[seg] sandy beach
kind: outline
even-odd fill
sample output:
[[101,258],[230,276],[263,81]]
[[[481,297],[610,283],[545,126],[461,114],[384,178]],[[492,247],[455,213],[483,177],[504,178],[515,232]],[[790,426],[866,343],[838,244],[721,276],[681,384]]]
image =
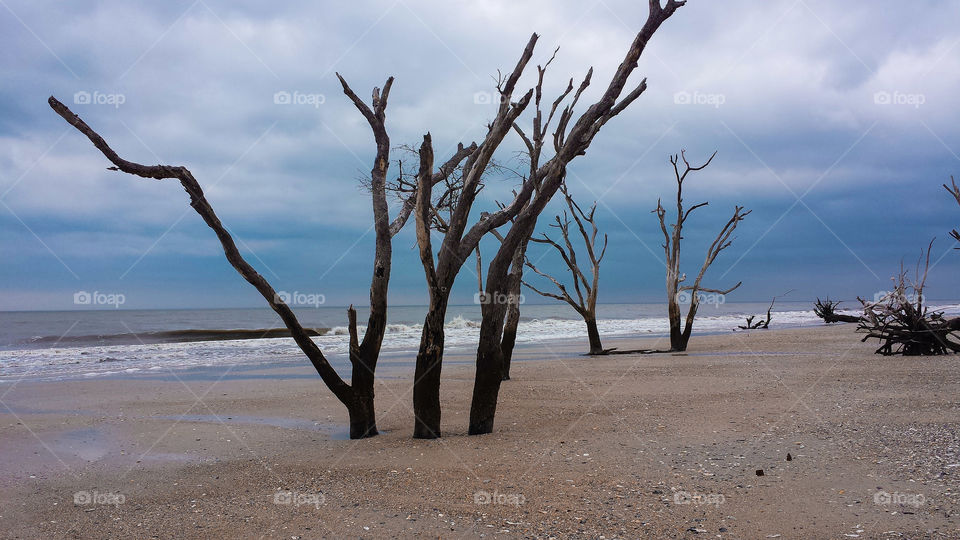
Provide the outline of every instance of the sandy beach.
[[[525,347],[502,389],[495,434],[475,437],[465,435],[474,369],[468,362],[445,366],[443,388],[443,439],[432,441],[411,440],[411,369],[386,369],[377,388],[380,437],[357,441],[345,440],[346,412],[307,366],[294,368],[190,370],[130,378],[5,384],[0,411],[0,535],[6,538],[401,538],[960,538],[957,476],[960,472],[957,357],[884,359],[860,341],[852,325],[695,336],[687,353],[581,357],[579,343]],[[665,342],[653,339],[613,342],[618,347],[658,348]]]

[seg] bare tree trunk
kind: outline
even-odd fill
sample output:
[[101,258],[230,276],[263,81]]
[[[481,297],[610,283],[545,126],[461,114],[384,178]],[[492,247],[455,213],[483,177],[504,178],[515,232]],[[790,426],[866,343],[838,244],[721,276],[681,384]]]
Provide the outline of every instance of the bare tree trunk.
[[598,329],[596,316],[584,318],[587,328],[590,350],[590,355],[598,355],[604,353]]
[[688,311],[683,331],[678,344],[681,347],[675,350],[681,351],[685,351],[688,345],[692,332],[693,322],[699,307],[698,297],[694,296],[691,299],[691,304]]
[[413,394],[413,403],[415,415],[414,438],[431,439],[440,437],[441,406],[439,393],[444,343],[444,323],[447,307],[448,295],[439,293],[432,296],[429,310],[424,322],[420,348],[416,359],[415,378]]
[[667,289],[668,295],[668,316],[670,335],[671,351],[685,351],[687,342],[683,339],[683,334],[681,328],[681,313],[679,303],[677,299],[677,288],[676,284],[671,286],[669,276]]
[[350,433],[349,435],[351,439],[360,439],[374,436],[378,434],[374,402],[373,379],[371,374],[369,384],[361,383],[357,389],[352,403],[348,408],[350,427]]
[[[599,289],[599,276],[600,264],[606,252],[608,237],[604,234],[602,247],[598,250],[597,236],[599,231],[596,221],[596,201],[587,213],[576,203],[564,184],[559,189],[563,193],[570,215],[565,210],[562,216],[557,215],[552,226],[560,231],[563,245],[543,233],[542,238],[530,237],[529,241],[549,244],[559,253],[572,277],[573,290],[576,296],[571,295],[566,285],[556,278],[541,270],[528,259],[524,258],[524,264],[536,274],[546,278],[556,287],[558,293],[541,290],[527,281],[522,282],[526,287],[542,296],[566,302],[582,317],[587,325],[591,355],[604,354],[600,341],[596,323],[596,307]],[[582,269],[570,233],[571,216],[576,223],[588,258],[590,276]],[[592,330],[596,335],[589,335]],[[585,224],[590,226],[589,232]]]
[[528,241],[523,241],[512,260],[509,286],[510,298],[518,300],[508,305],[501,343],[502,365],[502,380],[509,380],[513,351],[515,346],[520,316],[519,298],[521,294],[523,269]]
[[350,435],[352,439],[369,437],[377,434],[375,407],[375,372],[387,323],[387,298],[392,265],[392,238],[405,223],[409,214],[398,216],[394,223],[390,221],[386,190],[386,176],[388,171],[390,155],[390,140],[385,125],[385,109],[394,78],[388,78],[382,91],[376,87],[372,94],[372,109],[358,97],[343,77],[336,73],[345,94],[367,120],[374,134],[377,150],[372,169],[370,189],[373,207],[375,238],[375,252],[369,297],[370,309],[367,325],[362,342],[358,343],[355,311],[351,307],[348,313],[348,325],[350,333],[350,355],[352,366],[351,385],[354,395],[348,409],[350,420]]
[[[472,398],[469,428],[469,435],[483,434],[492,432],[499,390],[503,377],[503,354],[500,344],[500,336],[496,335],[503,325],[482,324],[478,348],[475,380]],[[483,306],[483,320],[491,319],[503,321],[507,310],[507,305],[493,301]],[[491,281],[495,279],[493,273],[488,273],[487,282],[487,290],[489,295],[491,290],[508,290],[504,279],[491,285]],[[490,298],[499,298],[497,294],[492,294]]]
[[[542,207],[538,211],[519,216],[504,239],[500,248],[488,267],[486,290],[487,297],[494,300],[482,306],[482,314],[480,334],[477,353],[475,380],[472,398],[468,433],[472,435],[492,433],[503,369],[503,355],[501,347],[502,332],[508,304],[495,301],[504,298],[504,293],[510,290],[508,270],[515,251],[525,238],[530,238]],[[503,248],[512,245],[513,250]],[[544,206],[547,200],[540,200]]]
[[515,306],[508,309],[504,327],[503,336],[501,342],[501,353],[503,357],[501,379],[504,380],[510,380],[510,371],[513,351],[515,347],[517,333],[520,316],[519,306]]

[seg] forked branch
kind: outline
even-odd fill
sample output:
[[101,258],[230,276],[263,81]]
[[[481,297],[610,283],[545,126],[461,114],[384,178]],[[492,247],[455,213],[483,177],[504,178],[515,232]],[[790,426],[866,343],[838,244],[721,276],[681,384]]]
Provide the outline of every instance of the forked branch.
[[[566,302],[583,317],[587,325],[591,354],[602,354],[604,350],[601,345],[596,323],[596,307],[598,295],[599,275],[600,264],[606,252],[608,237],[604,234],[602,244],[598,246],[598,228],[595,217],[596,201],[587,212],[579,206],[568,192],[565,184],[560,189],[563,194],[568,210],[555,217],[555,223],[551,225],[559,230],[562,240],[562,245],[544,233],[541,238],[531,237],[531,241],[549,245],[559,253],[571,276],[576,297],[570,294],[567,288],[561,281],[536,267],[529,259],[525,257],[525,265],[537,274],[547,279],[555,286],[559,293],[553,293],[541,290],[523,279],[522,284],[538,294]],[[589,278],[578,261],[571,234],[570,226],[572,222],[576,222],[578,231],[589,261]]]
[[[660,199],[653,211],[657,215],[661,232],[664,238],[663,248],[665,256],[667,293],[668,297],[668,317],[671,335],[671,349],[681,351],[686,349],[702,293],[724,296],[737,289],[741,282],[725,289],[706,287],[701,284],[707,271],[720,254],[732,244],[732,237],[737,227],[751,212],[736,204],[733,213],[708,248],[704,261],[692,284],[688,285],[680,285],[686,281],[686,275],[680,272],[680,257],[683,226],[694,210],[707,206],[708,202],[696,203],[685,210],[683,196],[684,183],[691,172],[700,171],[707,167],[716,155],[716,151],[702,164],[697,166],[691,165],[685,155],[685,150],[680,153],[670,156],[676,186],[676,213],[674,222],[668,225],[667,220],[667,213]],[[690,303],[683,328],[681,327],[680,298],[688,298]]]

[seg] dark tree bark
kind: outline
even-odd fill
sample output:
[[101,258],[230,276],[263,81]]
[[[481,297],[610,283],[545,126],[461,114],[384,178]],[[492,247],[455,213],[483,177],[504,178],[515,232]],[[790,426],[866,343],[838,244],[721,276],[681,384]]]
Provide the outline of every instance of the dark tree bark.
[[[707,167],[715,156],[716,152],[702,165],[697,167],[690,166],[683,151],[678,155],[671,156],[670,161],[673,167],[677,184],[676,203],[676,218],[669,231],[666,222],[666,211],[659,200],[655,209],[665,241],[663,245],[665,254],[666,274],[666,285],[668,301],[668,316],[671,346],[671,351],[685,351],[692,333],[693,323],[698,310],[701,292],[720,295],[728,294],[740,286],[740,282],[728,289],[722,290],[703,287],[701,283],[707,270],[721,252],[732,244],[731,236],[740,222],[750,213],[740,206],[736,206],[733,215],[724,226],[709,248],[704,262],[693,284],[688,286],[681,286],[687,275],[680,272],[680,256],[683,225],[694,210],[710,204],[706,202],[696,204],[684,211],[682,192],[683,183],[690,172],[699,171]],[[681,296],[689,296],[690,303],[684,324],[681,328]],[[678,164],[681,159],[686,169],[681,173]]]
[[429,439],[441,436],[440,430],[441,410],[439,394],[444,342],[444,323],[448,296],[434,292],[431,296],[431,301],[427,317],[424,323],[420,347],[415,368],[414,402],[415,417],[414,438]]
[[589,317],[584,320],[587,327],[588,338],[590,350],[590,354],[604,354],[608,350],[603,349],[597,325],[597,321],[595,317]]
[[517,251],[511,263],[511,269],[508,280],[509,299],[517,300],[509,303],[500,345],[503,362],[501,373],[502,380],[510,380],[510,370],[520,319],[520,302],[523,268],[526,257],[527,242],[523,242]]
[[[550,245],[558,252],[571,275],[576,299],[571,295],[567,287],[554,277],[538,269],[529,259],[525,261],[526,266],[537,274],[546,278],[559,290],[559,294],[543,291],[525,281],[524,285],[541,296],[556,299],[567,303],[583,318],[587,326],[590,351],[590,355],[600,355],[610,351],[603,350],[596,322],[596,306],[598,297],[599,275],[599,268],[607,247],[607,234],[603,238],[603,244],[598,253],[597,241],[598,229],[595,216],[596,201],[587,213],[573,200],[566,187],[562,186],[560,190],[563,194],[571,216],[576,223],[588,257],[590,277],[581,269],[571,238],[570,227],[571,221],[566,212],[555,217],[555,223],[550,225],[560,230],[563,245],[552,239],[544,233],[542,238],[531,237],[531,241]],[[590,232],[586,228],[585,223],[590,224]]]
[[[560,186],[566,175],[566,167],[576,157],[584,154],[595,136],[605,123],[621,112],[640,96],[646,88],[645,80],[624,96],[621,95],[646,45],[660,26],[685,2],[669,0],[664,7],[659,0],[650,0],[648,17],[600,99],[592,105],[569,127],[575,107],[583,91],[590,83],[592,68],[587,74],[570,103],[561,112],[553,137],[555,155],[538,168],[536,175],[525,183],[535,182],[538,187],[537,195],[517,215],[488,267],[486,291],[488,297],[495,298],[509,291],[508,272],[515,253],[523,241],[532,235],[538,217]],[[480,338],[477,355],[477,366],[470,418],[469,434],[490,433],[493,428],[503,363],[501,341],[506,309],[505,304],[492,303],[483,305]],[[557,104],[565,98],[565,94],[558,98]]]

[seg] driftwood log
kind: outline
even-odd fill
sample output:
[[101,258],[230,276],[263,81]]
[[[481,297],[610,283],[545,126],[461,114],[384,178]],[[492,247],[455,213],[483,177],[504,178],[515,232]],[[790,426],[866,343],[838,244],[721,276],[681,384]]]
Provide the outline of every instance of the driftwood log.
[[824,302],[818,297],[814,306],[814,313],[819,317],[829,324],[840,322],[849,323],[855,323],[860,321],[860,317],[846,314],[838,313],[837,310],[841,302],[837,301],[831,301],[828,296]]

